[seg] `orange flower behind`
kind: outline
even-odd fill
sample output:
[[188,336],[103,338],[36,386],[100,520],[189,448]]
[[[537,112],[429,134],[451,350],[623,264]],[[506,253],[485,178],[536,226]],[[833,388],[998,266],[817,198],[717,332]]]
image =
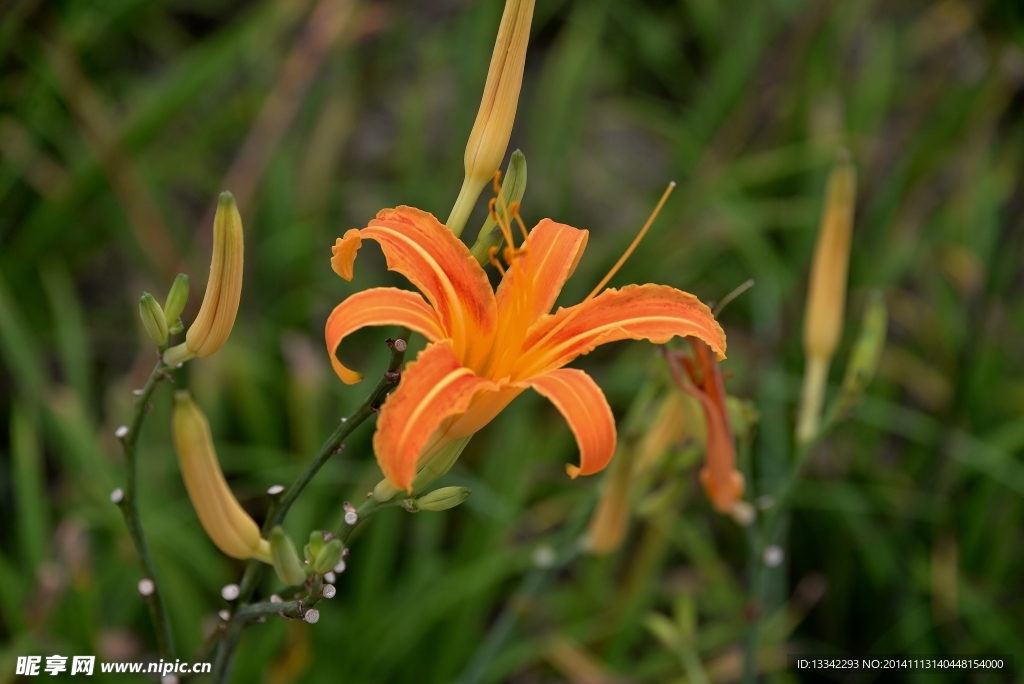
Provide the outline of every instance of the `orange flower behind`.
[[404,371],[398,387],[383,404],[373,445],[386,481],[397,489],[410,491],[417,471],[451,441],[469,436],[486,425],[522,391],[530,387],[549,399],[565,417],[580,447],[580,464],[566,466],[572,477],[600,472],[612,458],[616,442],[615,419],[601,390],[585,372],[563,366],[602,344],[625,339],[646,339],[661,344],[676,336],[694,336],[704,340],[715,353],[724,358],[725,335],[707,307],[694,296],[666,286],[646,285],[604,290],[571,307],[550,312],[566,280],[571,276],[587,244],[588,232],[545,219],[527,234],[524,227],[520,247],[514,247],[510,226],[505,225],[507,270],[495,294],[484,272],[465,245],[429,213],[406,206],[382,210],[366,228],[349,230],[333,247],[332,268],[347,281],[353,277],[353,262],[364,238],[379,242],[390,269],[403,274],[423,295],[394,288],[377,288],[354,294],[335,308],[326,324],[326,346],[337,375],[349,385],[362,378],[335,358],[344,337],[365,326],[402,325],[422,334],[430,343]]
[[[697,364],[681,354],[674,354],[670,359],[677,386],[700,401],[704,413],[706,426],[706,463],[699,476],[707,495],[717,510],[724,513],[730,512],[741,499],[744,491],[744,478],[735,466],[735,446],[726,403],[726,396],[722,375],[711,349],[698,339],[690,339]],[[679,370],[680,364],[685,370],[691,382],[684,381]]]

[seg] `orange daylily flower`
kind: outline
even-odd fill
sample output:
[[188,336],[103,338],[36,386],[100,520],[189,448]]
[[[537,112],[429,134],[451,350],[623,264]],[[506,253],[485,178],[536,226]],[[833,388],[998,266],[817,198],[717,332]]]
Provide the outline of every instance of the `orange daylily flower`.
[[[677,386],[700,401],[704,413],[706,426],[706,463],[699,476],[707,495],[717,510],[724,513],[732,511],[743,495],[744,489],[744,477],[735,467],[735,446],[727,406],[723,378],[718,364],[712,353],[712,349],[699,340],[690,338],[696,362],[680,354],[670,355],[670,363]],[[680,364],[685,370],[691,382],[684,381],[679,370]]]
[[375,288],[352,295],[336,307],[326,323],[326,345],[335,371],[345,383],[355,383],[362,377],[339,362],[335,354],[344,337],[364,326],[401,325],[423,334],[430,343],[404,371],[400,383],[381,408],[373,449],[387,481],[397,489],[410,491],[418,469],[454,440],[467,437],[486,425],[521,392],[530,387],[551,400],[567,420],[580,448],[580,465],[566,465],[569,476],[596,474],[608,464],[615,450],[616,430],[612,413],[600,388],[585,372],[563,366],[600,345],[623,339],[647,339],[660,344],[675,336],[697,336],[724,358],[726,337],[707,307],[692,295],[667,286],[635,285],[595,292],[578,305],[549,313],[562,287],[573,272],[586,246],[589,232],[544,219],[528,234],[511,207],[524,237],[519,247],[514,247],[510,226],[505,223],[507,272],[492,258],[504,275],[496,293],[468,248],[431,214],[411,207],[382,210],[366,228],[349,230],[333,247],[332,267],[341,277],[351,281],[356,253],[365,238],[380,243],[389,269],[403,274],[422,294],[394,288]]

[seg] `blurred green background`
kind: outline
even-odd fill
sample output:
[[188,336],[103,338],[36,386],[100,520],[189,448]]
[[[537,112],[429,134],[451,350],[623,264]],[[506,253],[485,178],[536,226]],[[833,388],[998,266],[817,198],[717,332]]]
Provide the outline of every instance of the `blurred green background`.
[[[674,444],[671,500],[641,509],[621,550],[605,558],[582,557],[554,574],[530,569],[586,516],[603,476],[569,481],[562,465],[577,458],[573,437],[554,407],[528,392],[476,437],[447,481],[473,487],[466,505],[438,515],[383,511],[359,532],[336,598],[323,603],[317,626],[274,619],[245,631],[233,682],[462,682],[475,652],[487,682],[732,681],[739,677],[744,632],[755,614],[765,616],[761,666],[775,682],[797,680],[779,661],[785,646],[841,654],[1024,654],[1024,61],[1024,6],[1014,0],[924,2],[908,0],[539,0],[512,148],[526,153],[530,177],[522,212],[529,225],[546,216],[592,231],[588,250],[559,303],[578,302],[622,252],[670,178],[681,184],[646,240],[612,283],[664,282],[714,302],[751,276],[758,284],[725,310],[727,389],[755,403],[761,419],[742,458],[751,497],[771,495],[787,472],[802,363],[800,334],[807,273],[828,169],[839,147],[849,147],[860,174],[846,334],[831,373],[837,383],[869,288],[883,288],[891,314],[879,377],[853,416],[815,449],[788,519],[785,555],[764,605],[749,599],[750,561],[744,529],[712,510],[697,482],[699,449]],[[269,484],[291,482],[340,418],[362,400],[371,383],[345,388],[331,373],[323,347],[323,324],[332,306],[357,289],[403,281],[386,272],[378,248],[363,249],[351,284],[331,273],[330,246],[347,228],[363,226],[382,207],[411,203],[445,219],[461,184],[463,146],[475,115],[503,2],[499,0],[11,1],[0,10],[0,517],[0,682],[12,681],[17,654],[97,654],[100,660],[143,660],[155,650],[134,552],[109,492],[124,481],[115,434],[155,358],[135,313],[142,289],[162,297],[179,269],[193,276],[187,322],[197,309],[208,268],[212,211],[218,191],[229,188],[239,200],[246,229],[246,277],[239,317],[228,347],[178,374],[211,418],[222,464],[239,499],[260,520]],[[191,659],[221,608],[220,588],[242,571],[207,540],[187,499],[169,442],[170,389],[163,386],[143,430],[140,473],[142,512],[183,659]],[[577,361],[607,391],[627,447],[648,429],[668,373],[656,347],[632,341],[611,345]],[[339,524],[344,499],[358,500],[379,478],[366,424],[316,478],[287,521],[294,538]],[[386,363],[385,330],[367,330],[347,341],[341,355],[372,378]],[[518,619],[490,657],[477,652],[505,607]],[[900,676],[901,681],[965,681],[933,674]],[[465,234],[474,237],[486,211],[482,201]]]

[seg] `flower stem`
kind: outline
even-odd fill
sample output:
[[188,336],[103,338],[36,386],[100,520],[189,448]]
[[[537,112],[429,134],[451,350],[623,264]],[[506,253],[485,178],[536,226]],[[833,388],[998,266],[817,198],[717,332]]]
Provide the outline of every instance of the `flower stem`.
[[[333,455],[339,452],[343,441],[364,421],[373,414],[389,392],[399,381],[399,374],[407,348],[410,331],[404,329],[396,341],[387,340],[392,352],[388,367],[378,383],[361,405],[336,428],[304,471],[274,506],[269,510],[263,525],[263,535],[267,534],[276,525],[282,524],[291,506],[316,474]],[[212,672],[212,682],[223,683],[228,680],[232,657],[246,622],[232,620],[218,645]],[[240,596],[236,616],[250,607],[250,602],[262,577],[263,564],[255,560],[249,560],[240,583]],[[284,604],[272,604],[279,607]],[[277,613],[280,609],[271,612]]]
[[126,469],[126,483],[123,497],[116,503],[120,509],[139,558],[143,575],[152,582],[152,592],[144,596],[154,627],[160,654],[166,660],[172,660],[176,657],[173,636],[167,614],[164,607],[156,576],[155,568],[141,523],[138,506],[137,489],[137,445],[142,423],[147,412],[148,404],[157,386],[166,377],[167,367],[159,360],[136,401],[131,421],[125,434],[119,437],[123,447]]

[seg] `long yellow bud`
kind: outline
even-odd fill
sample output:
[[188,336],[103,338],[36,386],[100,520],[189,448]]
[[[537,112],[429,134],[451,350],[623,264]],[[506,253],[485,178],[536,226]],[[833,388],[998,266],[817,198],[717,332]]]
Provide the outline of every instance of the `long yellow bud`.
[[180,468],[189,496],[204,529],[216,546],[227,555],[241,559],[255,558],[266,563],[271,563],[270,544],[261,538],[259,529],[254,520],[243,509],[228,487],[218,462],[207,419],[192,399],[188,390],[175,392],[175,402],[172,419],[172,436]]
[[446,225],[459,236],[481,192],[499,168],[511,135],[521,87],[535,0],[506,0],[478,114],[468,140],[464,158],[465,176],[463,186]]
[[243,280],[244,246],[242,221],[233,197],[229,191],[220,195],[214,222],[214,241],[209,280],[199,313],[187,332],[185,342],[170,349],[164,355],[165,364],[172,365],[197,357],[206,357],[218,350],[230,335],[237,313]]
[[849,260],[856,192],[855,170],[846,152],[842,150],[828,181],[825,203],[812,263],[803,335],[806,367],[797,436],[799,441],[805,442],[813,438],[818,431],[829,365],[838,345],[842,332],[847,285]]

